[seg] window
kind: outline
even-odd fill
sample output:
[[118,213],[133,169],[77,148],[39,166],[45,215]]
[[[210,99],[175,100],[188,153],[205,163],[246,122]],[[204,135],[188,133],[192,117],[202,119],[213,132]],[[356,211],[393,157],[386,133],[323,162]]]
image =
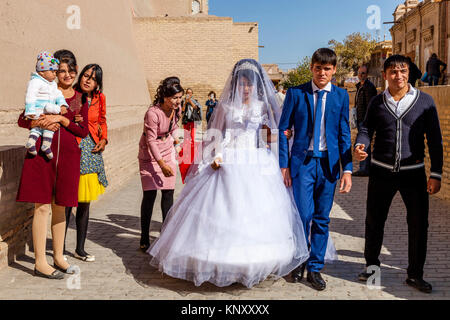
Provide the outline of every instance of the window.
[[192,15],[198,14],[200,11],[200,2],[196,0],[194,0],[192,3]]

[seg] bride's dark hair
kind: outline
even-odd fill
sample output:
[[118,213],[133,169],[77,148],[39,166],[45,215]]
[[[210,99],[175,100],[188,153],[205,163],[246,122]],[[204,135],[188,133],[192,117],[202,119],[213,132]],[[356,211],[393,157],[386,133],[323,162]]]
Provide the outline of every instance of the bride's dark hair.
[[184,89],[182,87],[180,83],[180,79],[177,77],[168,77],[160,82],[160,84],[157,89],[156,95],[155,95],[153,105],[165,103],[164,102],[164,98],[167,97],[171,97],[180,92],[184,93]]
[[[238,62],[234,67],[232,73],[232,86],[230,94],[230,100],[234,100],[236,91],[237,90],[239,78],[244,77],[254,86],[256,85],[258,91],[257,93],[258,99],[262,99],[264,92],[262,79],[262,75],[263,71],[259,63],[258,63],[253,59],[243,59]],[[247,68],[240,69],[240,67],[245,64],[251,64],[251,69]],[[257,83],[254,83],[255,79]]]

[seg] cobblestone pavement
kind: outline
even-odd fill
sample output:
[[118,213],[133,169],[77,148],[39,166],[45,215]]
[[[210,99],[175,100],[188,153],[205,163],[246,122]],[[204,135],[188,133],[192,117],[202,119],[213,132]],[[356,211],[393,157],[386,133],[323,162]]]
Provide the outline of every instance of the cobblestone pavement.
[[[355,178],[352,192],[348,195],[337,195],[332,211],[330,228],[339,256],[340,261],[324,266],[323,275],[328,287],[325,291],[317,292],[304,280],[301,284],[292,283],[289,276],[278,280],[266,280],[250,290],[238,284],[225,288],[218,288],[208,283],[196,288],[191,282],[170,278],[149,266],[149,256],[138,250],[140,230],[139,208],[142,195],[139,177],[135,175],[122,189],[109,192],[92,205],[86,250],[97,257],[94,263],[83,262],[69,255],[69,263],[78,265],[81,271],[79,278],[66,276],[66,280],[49,280],[33,276],[33,253],[29,252],[0,273],[0,299],[209,299],[235,300],[240,299],[286,299],[290,300],[315,299],[450,299],[450,236],[449,215],[450,203],[432,197],[430,203],[430,219],[429,240],[425,279],[434,284],[433,294],[424,294],[404,284],[407,264],[407,227],[404,206],[398,194],[394,200],[386,226],[384,245],[382,250],[381,289],[371,289],[357,280],[357,275],[364,267],[363,253],[365,205],[367,178]],[[159,208],[160,195],[158,193],[151,229],[152,237],[158,236],[161,225],[161,212]],[[67,237],[67,251],[73,252],[75,245],[75,226],[72,218]],[[48,243],[48,259],[52,264],[51,249],[51,239]],[[179,194],[182,185],[178,183],[175,197]]]

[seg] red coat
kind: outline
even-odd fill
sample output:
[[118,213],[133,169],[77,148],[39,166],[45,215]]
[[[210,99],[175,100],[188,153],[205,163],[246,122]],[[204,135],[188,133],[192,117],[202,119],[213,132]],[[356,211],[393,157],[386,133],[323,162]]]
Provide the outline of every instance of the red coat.
[[[22,202],[39,203],[48,204],[52,202],[52,196],[55,195],[55,204],[67,207],[76,207],[78,204],[78,191],[80,172],[80,159],[81,151],[75,137],[85,138],[89,133],[88,124],[88,103],[83,104],[79,112],[84,120],[77,125],[74,121],[76,106],[81,104],[81,94],[77,92],[74,96],[66,100],[70,108],[68,112],[64,116],[72,121],[67,128],[62,127],[54,134],[51,147],[54,156],[52,160],[48,160],[46,156],[40,151],[41,143],[41,138],[39,138],[35,146],[38,151],[38,156],[32,156],[28,153],[26,154],[17,195],[16,201]],[[18,126],[29,129],[31,122],[23,118],[23,112],[18,119]]]
[[[90,134],[96,144],[102,139],[108,140],[107,133],[106,110],[106,99],[103,93],[94,94],[89,108],[88,115],[89,124],[88,125]],[[81,138],[77,138],[78,143],[81,143]]]

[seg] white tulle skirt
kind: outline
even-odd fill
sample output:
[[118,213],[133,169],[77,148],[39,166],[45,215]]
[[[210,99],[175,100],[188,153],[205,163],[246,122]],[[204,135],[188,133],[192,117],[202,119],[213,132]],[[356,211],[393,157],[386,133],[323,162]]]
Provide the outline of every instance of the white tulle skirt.
[[188,180],[180,195],[169,212],[162,228],[160,237],[152,244],[148,251],[152,257],[150,264],[170,276],[191,281],[198,287],[205,282],[210,282],[220,287],[238,283],[251,287],[270,276],[283,277],[308,259],[309,255],[302,223],[291,192],[285,187],[276,158],[272,153],[264,149],[243,150],[227,148],[224,152],[224,162],[219,170],[215,171],[209,166]]

